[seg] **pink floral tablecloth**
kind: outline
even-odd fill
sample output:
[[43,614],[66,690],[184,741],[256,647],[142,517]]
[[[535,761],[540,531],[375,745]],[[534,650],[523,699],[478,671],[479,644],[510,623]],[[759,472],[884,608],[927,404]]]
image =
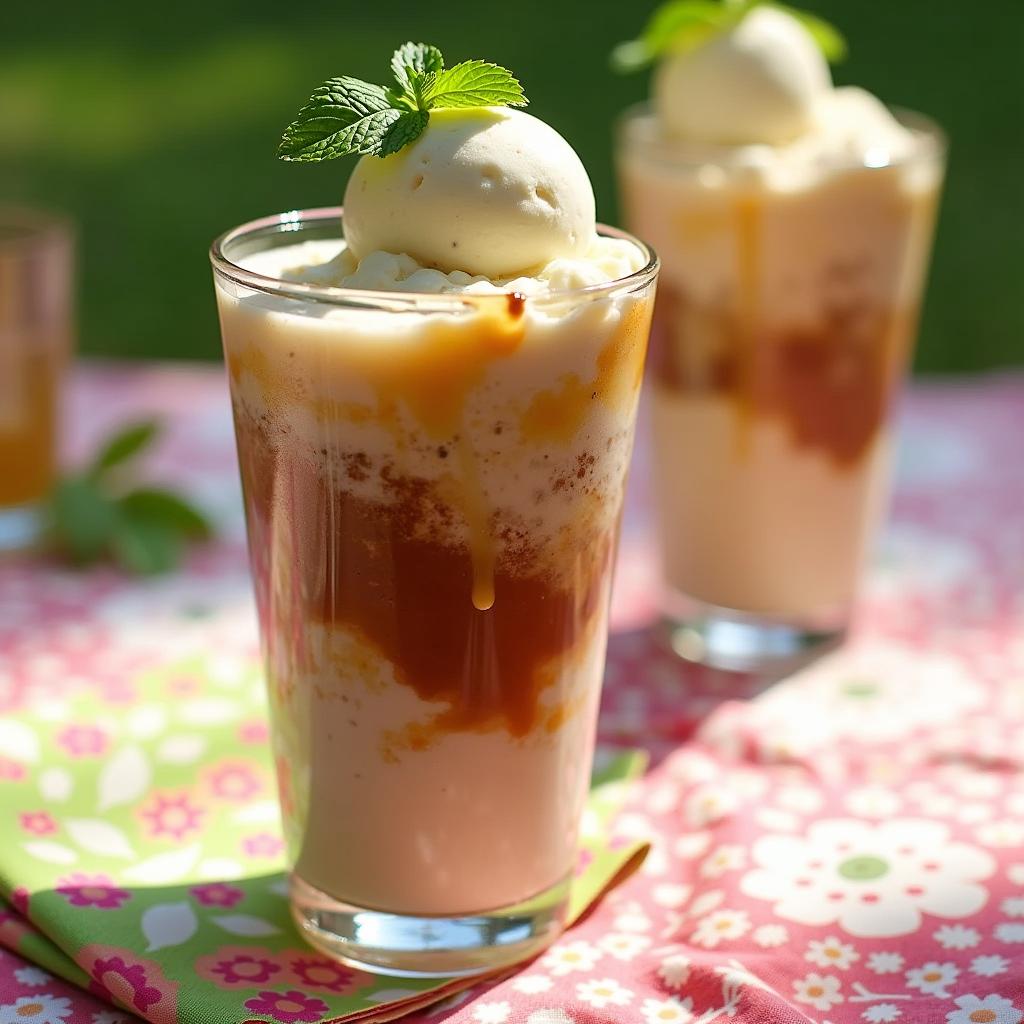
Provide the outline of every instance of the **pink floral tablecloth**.
[[[710,1024],[714,1021],[938,1024],[1019,1024],[1024,1015],[1024,379],[1008,376],[916,384],[904,405],[896,494],[889,524],[877,547],[850,642],[839,652],[775,686],[682,665],[660,645],[652,629],[655,568],[647,527],[644,443],[639,443],[618,573],[601,733],[605,744],[647,747],[654,765],[614,825],[620,837],[652,842],[647,863],[539,960],[503,980],[479,985],[419,1014],[415,1020],[484,1024]],[[66,427],[69,460],[81,456],[106,429],[140,413],[163,413],[169,429],[150,467],[155,475],[183,482],[220,523],[220,538],[172,578],[139,583],[105,570],[81,576],[27,560],[0,567],[0,714],[50,700],[86,684],[112,702],[131,702],[138,673],[199,647],[251,657],[256,643],[226,387],[219,369],[143,365],[86,368],[76,376]],[[115,1024],[128,1017],[10,953],[0,951],[0,1024]]]

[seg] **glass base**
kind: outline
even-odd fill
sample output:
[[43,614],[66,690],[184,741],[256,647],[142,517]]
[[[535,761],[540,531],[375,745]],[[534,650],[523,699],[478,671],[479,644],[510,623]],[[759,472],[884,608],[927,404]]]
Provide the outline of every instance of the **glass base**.
[[40,539],[43,530],[44,516],[41,504],[31,504],[0,509],[0,552],[11,551],[20,551],[32,548]]
[[669,645],[676,654],[685,660],[718,669],[755,674],[785,674],[839,646],[845,638],[848,618],[845,612],[802,622],[719,607],[687,598],[672,602],[685,608],[685,613],[676,612],[663,617],[662,623]]
[[358,907],[332,898],[293,874],[290,880],[291,912],[306,940],[322,952],[362,971],[416,978],[461,977],[493,971],[529,959],[556,940],[563,929],[568,908],[569,878],[522,904],[466,916],[402,915]]

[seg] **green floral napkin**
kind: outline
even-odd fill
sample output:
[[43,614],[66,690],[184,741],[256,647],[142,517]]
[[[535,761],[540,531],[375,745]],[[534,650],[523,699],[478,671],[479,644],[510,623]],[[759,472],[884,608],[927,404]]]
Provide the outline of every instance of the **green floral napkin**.
[[[45,968],[159,1024],[260,1021],[294,1024],[338,1019],[385,1020],[435,1001],[471,983],[463,980],[413,980],[358,973],[321,956],[302,942],[289,917],[276,799],[267,743],[263,689],[258,666],[194,657],[143,675],[129,701],[114,704],[90,692],[38,705],[0,721],[0,892],[16,913],[0,909],[0,942]],[[608,847],[605,826],[621,803],[625,782],[643,771],[643,755],[626,753],[606,762],[595,775],[572,897],[573,919],[644,855],[643,844]]]

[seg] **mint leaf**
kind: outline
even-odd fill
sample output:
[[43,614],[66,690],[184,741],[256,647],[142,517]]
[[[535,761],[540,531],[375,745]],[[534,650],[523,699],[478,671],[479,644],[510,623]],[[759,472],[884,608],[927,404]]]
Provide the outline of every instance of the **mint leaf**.
[[51,497],[50,509],[52,521],[51,527],[57,544],[74,563],[84,565],[94,562],[105,553],[120,524],[120,518],[116,504],[87,476],[75,476],[59,481]]
[[386,132],[381,140],[380,146],[375,155],[383,157],[399,151],[420,136],[426,128],[429,120],[429,114],[423,110],[416,110],[402,113]]
[[143,487],[130,492],[120,499],[118,506],[129,519],[163,525],[186,537],[194,539],[207,539],[211,534],[211,527],[204,515],[185,499],[170,491],[161,488]]
[[179,563],[183,552],[182,536],[174,529],[165,524],[144,519],[126,519],[112,540],[113,555],[120,566],[127,571],[144,575],[153,575],[171,570]]
[[429,44],[407,42],[396,50],[391,59],[391,67],[396,80],[401,88],[407,90],[411,88],[411,80],[413,76],[441,72],[444,68],[444,60],[440,50]]
[[95,477],[112,468],[127,461],[150,445],[159,433],[160,425],[156,420],[145,420],[122,429],[106,440],[88,470],[88,475]]
[[848,53],[848,46],[845,38],[837,28],[817,15],[779,3],[773,3],[769,5],[788,14],[800,22],[808,33],[812,36],[827,61],[834,64],[845,60]]
[[402,111],[395,109],[386,91],[381,87],[346,77],[329,79],[314,92],[293,123],[286,128],[278,149],[278,156],[283,160],[303,162],[328,160],[351,153],[370,154],[377,152],[388,129],[400,118]]
[[486,61],[473,60],[461,63],[447,70],[427,75],[424,81],[423,96],[428,108],[463,108],[489,106],[525,106],[528,102],[521,85],[509,70]]

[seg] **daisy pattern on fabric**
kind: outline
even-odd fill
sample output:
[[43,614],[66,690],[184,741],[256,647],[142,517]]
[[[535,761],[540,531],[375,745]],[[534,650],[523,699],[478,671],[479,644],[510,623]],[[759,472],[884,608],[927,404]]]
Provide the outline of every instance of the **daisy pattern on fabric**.
[[45,994],[18,997],[13,1004],[0,1006],[0,1024],[63,1024],[64,1019],[72,1014],[71,999]]
[[742,937],[751,927],[748,914],[744,911],[723,909],[711,913],[699,920],[696,928],[689,938],[692,943],[708,948],[715,948],[723,941]]
[[535,974],[515,978],[512,982],[512,988],[521,993],[529,995],[535,995],[544,993],[551,990],[554,984],[550,978],[544,975]]
[[14,976],[20,984],[28,986],[37,986],[46,984],[53,979],[51,974],[35,966],[27,966],[14,970]]
[[972,948],[980,943],[981,936],[977,929],[960,925],[944,925],[933,934],[933,938],[945,949],[962,950]]
[[735,844],[728,844],[717,847],[702,862],[700,866],[700,873],[702,877],[711,878],[717,878],[729,871],[744,867],[746,862],[746,852],[743,846]]
[[842,970],[846,970],[856,961],[860,959],[860,955],[853,945],[845,943],[831,936],[821,941],[814,940],[810,941],[805,955],[805,959],[817,966],[827,968],[832,967]]
[[787,942],[789,938],[788,930],[784,925],[774,924],[766,924],[755,929],[752,936],[755,943],[762,948],[772,948],[780,946]]
[[869,1024],[889,1024],[899,1019],[902,1015],[901,1009],[893,1003],[880,1003],[870,1007],[861,1014],[862,1018]]
[[1008,922],[1004,922],[997,925],[994,931],[994,936],[1000,941],[1008,944],[1013,943],[1024,943],[1024,923]]
[[984,977],[992,977],[1006,972],[1010,966],[1010,962],[1007,958],[997,954],[989,954],[975,957],[971,962],[970,969],[973,974]]
[[557,944],[551,948],[541,961],[541,965],[557,978],[576,971],[585,972],[591,971],[604,954],[603,950],[583,940]]
[[621,934],[611,933],[602,937],[598,942],[599,948],[621,961],[630,961],[651,945],[652,941],[649,937],[632,933]]
[[815,973],[811,973],[802,979],[794,979],[793,984],[796,1000],[810,1005],[820,1011],[828,1011],[835,1005],[844,1001],[844,997],[840,994],[841,982],[836,976],[825,976]]
[[812,823],[804,836],[770,835],[759,838],[752,847],[753,868],[741,877],[740,888],[747,895],[772,902],[776,916],[808,925],[836,924],[849,934],[861,937],[884,937],[908,934],[920,928],[923,912],[946,918],[962,918],[979,911],[989,896],[981,882],[995,871],[995,861],[988,853],[966,843],[950,840],[949,828],[942,823],[921,819],[895,819],[876,825],[853,819],[828,819]]
[[1024,897],[1011,897],[1003,900],[1000,905],[1000,909],[1002,913],[1009,917],[1024,917]]
[[897,952],[879,951],[870,954],[867,961],[867,968],[877,974],[883,974],[898,973],[903,970],[905,963],[905,958]]
[[645,999],[640,1011],[647,1024],[688,1024],[695,1018],[692,1012],[693,1002],[691,998],[680,1000],[674,996],[665,1000]]
[[472,1014],[473,1020],[480,1024],[504,1024],[511,1014],[511,1008],[509,1002],[487,1002],[477,1004],[473,1009]]
[[667,988],[674,989],[681,988],[689,978],[691,970],[691,961],[687,956],[678,953],[666,956],[661,962],[658,969],[658,977]]
[[576,995],[579,1000],[599,1010],[609,1006],[625,1006],[633,999],[634,993],[614,980],[615,979],[592,980],[576,983]]
[[991,994],[981,998],[971,993],[955,999],[954,1003],[959,1009],[946,1014],[947,1024],[1019,1024],[1024,1017],[1024,1013],[1014,1007],[1011,1001],[997,994]]
[[925,964],[920,967],[907,970],[905,976],[907,987],[917,989],[925,994],[945,998],[949,997],[948,987],[954,984],[960,973],[955,964],[951,962],[940,963],[932,961]]

